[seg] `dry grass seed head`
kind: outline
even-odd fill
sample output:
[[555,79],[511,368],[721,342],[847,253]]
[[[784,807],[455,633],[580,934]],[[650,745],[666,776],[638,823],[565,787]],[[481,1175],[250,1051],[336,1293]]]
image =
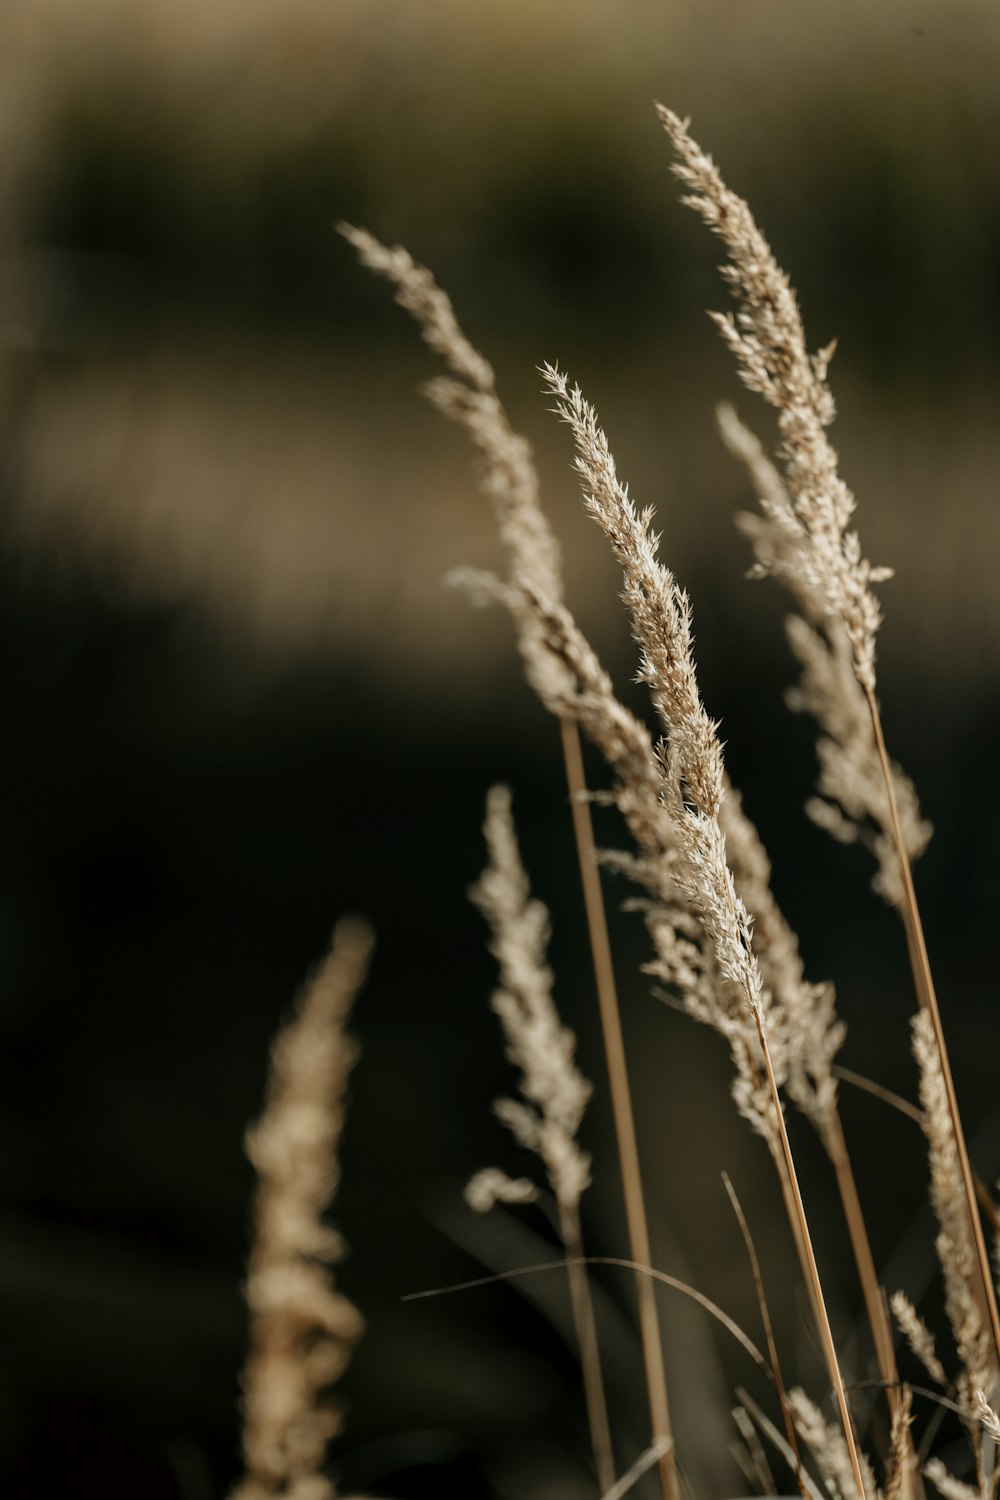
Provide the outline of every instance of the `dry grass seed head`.
[[[552,999],[552,974],[545,960],[550,920],[544,904],[531,898],[528,879],[520,858],[507,787],[495,786],[489,792],[484,830],[490,858],[488,866],[469,895],[488,921],[491,934],[490,948],[500,967],[500,985],[491,1002],[503,1025],[508,1057],[520,1070],[520,1100],[502,1099],[495,1104],[496,1113],[522,1146],[540,1156],[559,1206],[575,1211],[590,1178],[590,1159],[575,1140],[592,1089],[574,1064],[575,1036],[561,1024]],[[482,1174],[470,1183],[472,1207],[480,1207],[486,1199]],[[519,1185],[505,1178],[501,1195],[520,1194]]]
[[947,1469],[941,1459],[930,1459],[923,1472],[947,1500],[983,1500],[982,1491],[955,1478]]
[[[492,371],[462,333],[447,297],[405,251],[387,249],[365,232],[343,228],[364,263],[397,286],[397,300],[414,315],[428,342],[462,379],[432,382],[426,389],[440,409],[464,427],[483,459],[482,486],[492,500],[509,562],[508,581],[467,570],[453,577],[481,601],[499,600],[512,614],[529,681],[550,713],[578,724],[608,762],[614,777],[613,799],[635,842],[637,852],[610,858],[651,897],[644,907],[656,957],[649,970],[673,988],[693,1015],[717,1028],[728,1040],[735,1064],[737,1104],[756,1130],[773,1131],[766,1094],[761,1089],[758,1046],[741,1001],[720,978],[712,949],[706,946],[675,877],[679,857],[670,816],[662,804],[663,783],[650,733],[618,700],[610,679],[564,604],[558,547],[539,504],[537,477],[527,444],[512,429],[493,387]],[[768,891],[769,863],[754,827],[730,798],[722,801],[722,818],[732,863],[758,926],[758,945],[768,984],[789,1015],[790,1083],[796,1102],[820,1115],[829,1108],[835,1089],[827,1062],[839,1045],[840,1033],[832,1017],[832,993],[805,983],[794,939]],[[772,1020],[776,1066],[782,1075],[780,1025]]]
[[912,1020],[913,1049],[920,1073],[920,1097],[924,1115],[924,1129],[929,1145],[930,1197],[938,1223],[937,1253],[944,1277],[946,1309],[962,1367],[957,1383],[958,1396],[973,1436],[974,1446],[979,1452],[981,1428],[973,1419],[977,1391],[989,1387],[991,1342],[976,1293],[978,1282],[978,1262],[970,1228],[963,1185],[942,1072],[930,1016],[922,1010]]
[[889,570],[873,567],[862,555],[857,534],[847,529],[856,502],[838,473],[838,458],[825,432],[836,414],[826,376],[834,345],[813,356],[808,352],[796,297],[745,201],[726,187],[714,163],[690,135],[686,123],[668,109],[658,105],[658,114],[678,156],[674,172],[689,191],[684,200],[725,243],[730,259],[721,272],[739,306],[737,314],[714,314],[714,320],[736,359],[743,382],[776,409],[781,440],[780,455],[790,507],[775,506],[769,519],[784,531],[786,543],[783,567],[794,570],[801,588],[810,591],[823,615],[839,617],[850,639],[859,682],[875,691],[875,640],[882,615],[870,586],[891,576]]
[[[885,785],[873,737],[865,689],[869,674],[858,670],[857,638],[842,610],[830,611],[829,589],[817,587],[814,567],[810,563],[811,536],[786,479],[765,453],[761,443],[727,404],[717,408],[719,430],[728,449],[747,467],[762,513],[739,515],[738,524],[751,543],[756,560],[750,577],[774,576],[790,590],[802,614],[787,621],[789,641],[803,671],[799,686],[788,693],[789,706],[813,714],[823,734],[816,748],[820,762],[819,797],[806,804],[810,817],[840,841],[866,843],[876,860],[875,890],[890,904],[900,905],[903,895]],[[909,858],[913,862],[925,849],[933,830],[921,817],[914,787],[898,765],[892,765],[894,790]],[[797,307],[794,316],[796,347],[805,348]],[[887,569],[868,570],[867,582],[888,576]],[[874,665],[874,636],[872,632],[869,661]],[[772,261],[771,274],[784,278]]]
[[245,1476],[232,1500],[333,1500],[334,1488],[321,1471],[328,1442],[341,1428],[340,1412],[323,1398],[324,1389],[340,1375],[364,1326],[358,1311],[334,1286],[330,1266],[344,1252],[340,1237],[321,1220],[339,1181],[338,1149],[343,1120],[345,1085],[357,1051],[343,1030],[353,1001],[364,979],[372,945],[371,931],[357,919],[344,919],[337,925],[329,954],[304,993],[295,1016],[274,1043],[264,1114],[248,1135],[247,1150],[258,1176],[253,1242],[246,1293],[250,1316],[250,1347],[243,1382]]
[[452,580],[470,586],[473,597],[488,598],[500,596],[516,618],[521,653],[529,680],[541,696],[561,696],[572,690],[567,667],[545,645],[531,599],[555,609],[562,604],[560,549],[539,505],[537,472],[529,443],[513,430],[496,390],[492,367],[468,340],[457,321],[451,301],[426,268],[417,264],[403,247],[387,248],[368,232],[342,223],[339,230],[356,250],[362,263],[395,286],[397,302],[415,319],[428,346],[446,362],[456,378],[437,378],[424,385],[424,393],[443,414],[463,428],[481,458],[480,484],[493,506],[500,534],[510,560],[509,594],[491,576],[457,572]]
[[[802,1440],[812,1453],[827,1485],[836,1500],[851,1500],[857,1493],[853,1470],[842,1430],[826,1421],[819,1409],[800,1388],[790,1390],[788,1397],[796,1427]],[[877,1500],[879,1492],[870,1464],[861,1456],[861,1467],[867,1500]]]
[[912,1393],[909,1386],[903,1386],[901,1398],[893,1414],[884,1488],[884,1500],[899,1500],[906,1491],[912,1457],[912,1444],[909,1434],[911,1422]]
[[912,1351],[934,1382],[943,1389],[947,1389],[949,1385],[946,1373],[937,1355],[933,1335],[909,1299],[902,1291],[896,1291],[891,1298],[891,1306],[893,1314]]
[[723,796],[723,763],[717,727],[706,713],[699,694],[693,657],[689,601],[668,569],[658,562],[650,511],[637,512],[624,486],[620,483],[606,437],[591,406],[554,366],[543,371],[558,414],[572,430],[576,452],[575,462],[588,511],[605,532],[623,569],[625,599],[641,656],[640,678],[648,684],[666,734],[658,749],[662,777],[661,798],[670,816],[680,858],[675,879],[711,939],[720,975],[738,988],[751,1011],[762,1015],[763,987],[752,951],[750,920],[733,886],[717,816]]

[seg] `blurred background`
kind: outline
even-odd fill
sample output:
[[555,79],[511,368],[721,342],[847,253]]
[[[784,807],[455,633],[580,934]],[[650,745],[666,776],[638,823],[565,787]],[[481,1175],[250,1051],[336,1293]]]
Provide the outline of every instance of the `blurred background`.
[[[864,855],[828,844],[800,812],[813,780],[812,732],[782,706],[792,676],[777,590],[743,581],[748,558],[730,519],[750,496],[714,434],[713,405],[726,397],[766,436],[769,417],[741,390],[704,310],[724,305],[714,241],[678,200],[652,99],[681,112],[755,210],[799,292],[814,348],[837,336],[838,441],[868,555],[898,569],[886,588],[880,684],[891,749],[914,776],[937,834],[917,878],[976,1166],[990,1180],[1000,1171],[991,955],[1000,825],[1000,505],[1000,11],[992,0],[551,0],[240,0],[14,0],[0,14],[0,454],[4,833],[0,869],[0,1468],[6,1494],[222,1500],[239,1469],[238,1375],[246,1334],[240,1297],[252,1185],[241,1136],[260,1105],[269,1040],[343,910],[363,911],[378,927],[379,954],[355,1018],[364,1053],[355,1073],[336,1218],[353,1249],[340,1279],[369,1322],[343,1392],[351,1410],[334,1466],[348,1495],[583,1498],[594,1493],[559,1275],[411,1304],[402,1295],[552,1255],[540,1217],[478,1219],[460,1202],[464,1179],[486,1162],[522,1167],[488,1108],[513,1083],[488,1001],[493,977],[480,920],[464,898],[483,861],[479,828],[487,785],[509,780],[536,891],[553,907],[558,998],[597,1090],[584,1133],[596,1163],[587,1224],[593,1252],[627,1253],[556,730],[521,684],[508,623],[441,587],[450,567],[502,563],[461,439],[415,393],[435,368],[408,321],[332,230],[338,217],[364,224],[435,269],[536,451],[577,614],[635,706],[634,661],[611,563],[578,503],[566,434],[547,416],[536,365],[557,358],[596,403],[636,498],[657,505],[664,555],[693,594],[704,697],[727,737],[730,769],[774,856],[776,890],[801,935],[811,977],[835,979],[849,1030],[844,1062],[912,1096],[905,951],[894,921],[870,893]],[[729,1170],[758,1242],[787,1366],[824,1386],[764,1151],[733,1115],[722,1048],[650,995],[642,930],[608,888],[658,1264],[717,1298],[760,1338],[749,1267],[718,1176]],[[844,1111],[877,1254],[890,1284],[937,1305],[919,1134],[881,1103],[845,1090]],[[736,1346],[676,1295],[661,1302],[683,1467],[696,1495],[746,1493],[728,1453],[732,1389],[757,1378]],[[600,1315],[622,1466],[646,1440],[628,1280],[602,1273]],[[794,1121],[836,1328],[849,1353],[858,1301],[824,1163]]]

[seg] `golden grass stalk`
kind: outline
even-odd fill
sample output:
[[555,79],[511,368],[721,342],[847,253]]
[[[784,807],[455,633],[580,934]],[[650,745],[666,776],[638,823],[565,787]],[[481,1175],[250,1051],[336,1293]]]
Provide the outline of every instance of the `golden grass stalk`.
[[670,1439],[661,1439],[657,1442],[650,1444],[615,1484],[602,1495],[601,1500],[621,1500],[662,1457],[669,1443]]
[[367,926],[355,918],[337,924],[329,953],[305,991],[295,1016],[275,1040],[264,1112],[247,1137],[247,1150],[258,1176],[252,1249],[246,1291],[250,1317],[250,1347],[243,1379],[243,1445],[245,1473],[231,1500],[333,1500],[335,1489],[322,1471],[327,1445],[341,1427],[341,1414],[322,1394],[344,1369],[364,1325],[355,1307],[335,1289],[330,1267],[344,1253],[340,1236],[322,1221],[339,1179],[338,1150],[343,1120],[345,1083],[357,1052],[344,1030],[351,1006],[365,976],[373,939]]
[[[867,700],[853,668],[853,655],[845,632],[829,633],[815,589],[804,584],[795,564],[799,540],[792,504],[783,480],[758,441],[728,406],[718,411],[720,430],[728,448],[746,464],[757,491],[763,515],[740,517],[741,528],[749,535],[758,558],[757,571],[775,571],[793,592],[806,617],[792,616],[787,623],[789,639],[804,669],[801,685],[787,696],[793,707],[811,711],[825,731],[817,747],[821,765],[820,790],[824,795],[806,805],[811,818],[840,840],[868,842],[877,861],[875,888],[890,902],[897,903],[903,895],[895,844],[884,832],[871,833],[879,818],[888,823],[888,803],[880,765],[870,738]],[[833,1164],[878,1363],[893,1417],[900,1402],[893,1339],[839,1114],[832,1095],[832,1052],[828,1091],[809,1112]],[[926,847],[931,829],[921,818],[912,782],[894,765],[893,783],[906,810],[907,849],[914,858]],[[793,1078],[788,1091],[795,1097]]]
[[[496,390],[493,370],[463,334],[447,296],[403,248],[387,248],[366,231],[344,224],[338,227],[369,269],[391,281],[399,303],[413,316],[429,346],[442,357],[456,378],[437,378],[424,388],[431,402],[466,431],[482,460],[481,484],[491,501],[511,568],[507,586],[488,576],[465,575],[464,581],[485,598],[501,598],[514,617],[526,678],[545,706],[559,718],[591,944],[632,1260],[642,1266],[650,1262],[650,1245],[631,1098],[602,897],[594,860],[579,741],[579,725],[593,738],[619,775],[619,806],[641,846],[655,847],[670,859],[657,831],[662,822],[657,805],[658,782],[649,737],[641,724],[618,703],[609,680],[563,605],[559,548],[539,504],[537,475],[528,443],[512,429]],[[679,1487],[655,1296],[647,1278],[636,1274],[638,1313],[652,1434],[664,1500],[679,1500]]]
[[670,819],[679,856],[673,877],[710,941],[719,975],[740,996],[755,1030],[816,1307],[821,1342],[844,1431],[844,1441],[860,1500],[865,1500],[866,1489],[846,1395],[787,1132],[770,1049],[766,1014],[768,998],[751,941],[751,920],[735,887],[718,814],[725,795],[722,752],[717,726],[708,716],[700,698],[693,655],[689,599],[668,569],[657,560],[650,510],[639,514],[618,477],[609,445],[593,408],[554,366],[545,366],[544,375],[559,416],[571,428],[576,452],[575,463],[588,512],[605,531],[623,571],[624,597],[641,655],[640,678],[650,686],[653,701],[667,734],[657,749],[661,778],[661,802]]
[[[601,1020],[622,1173],[627,1226],[633,1258],[640,1266],[653,1264],[644,1201],[637,1140],[611,949],[587,792],[578,724],[565,715],[560,717],[561,736]],[[645,1376],[661,1483],[665,1496],[674,1493],[677,1484],[672,1435],[654,1285],[650,1278],[638,1275],[636,1284]]]
[[849,528],[856,500],[840,476],[837,455],[826,433],[836,411],[826,376],[834,345],[812,356],[808,350],[796,297],[745,202],[727,188],[711,158],[697,145],[678,116],[660,106],[658,114],[678,156],[673,170],[690,192],[685,200],[724,242],[730,259],[721,272],[738,303],[737,315],[712,315],[735,357],[743,382],[776,410],[779,433],[780,486],[767,476],[757,484],[768,528],[757,551],[758,571],[773,573],[791,586],[812,619],[822,621],[831,655],[836,655],[841,632],[848,645],[853,671],[868,710],[870,735],[883,785],[883,813],[873,812],[895,853],[897,869],[886,884],[902,915],[918,999],[930,1018],[975,1256],[972,1281],[991,1340],[994,1379],[1000,1371],[1000,1317],[957,1100],[910,867],[913,828],[904,827],[896,776],[886,748],[876,692],[875,641],[882,614],[871,587],[891,575],[865,559],[857,533]]
[[[468,574],[463,580],[485,597],[500,598],[513,614],[528,678],[547,707],[561,719],[587,905],[612,1084],[633,1255],[648,1261],[634,1137],[610,962],[586,806],[577,725],[595,742],[615,772],[614,797],[640,851],[620,861],[654,898],[647,919],[658,952],[654,972],[678,989],[691,1013],[713,1025],[728,1040],[736,1070],[734,1093],[741,1111],[769,1142],[809,1287],[808,1259],[754,1029],[746,1010],[720,987],[713,954],[700,946],[692,915],[676,889],[673,833],[659,803],[660,785],[653,746],[647,731],[619,703],[608,679],[563,603],[558,549],[538,504],[538,484],[526,443],[512,432],[494,388],[491,370],[460,333],[448,300],[402,250],[386,250],[363,231],[343,229],[365,262],[396,285],[398,298],[427,330],[425,336],[460,378],[432,382],[427,393],[443,411],[464,426],[484,460],[482,482],[493,501],[510,561],[509,582]],[[730,858],[755,924],[765,978],[781,1016],[772,1033],[772,1061],[778,1079],[819,1128],[837,1172],[884,1379],[893,1389],[896,1377],[880,1295],[864,1233],[837,1113],[832,1061],[844,1033],[834,1014],[832,987],[807,984],[795,940],[770,893],[770,865],[757,833],[728,784],[720,817]],[[657,1406],[658,1333],[647,1290],[639,1292],[646,1364],[653,1404]]]
[[884,774],[904,890],[903,919],[922,1012],[926,1016],[940,1070],[940,1082],[954,1144],[955,1155],[974,1253],[974,1265],[970,1271],[970,1283],[988,1331],[990,1373],[983,1383],[995,1387],[1000,1379],[1000,1313],[981,1219],[978,1209],[976,1188],[961,1120],[941,1017],[896,802],[878,707],[873,691],[866,688],[872,719],[872,725]]
[[[558,598],[561,593],[560,551],[538,502],[538,479],[529,443],[512,429],[496,390],[493,368],[465,337],[449,300],[427,269],[417,264],[403,247],[386,247],[367,231],[341,223],[338,230],[355,249],[362,264],[394,286],[396,300],[413,318],[430,348],[441,357],[455,378],[440,377],[424,385],[424,393],[441,412],[462,427],[482,459],[480,482],[492,503],[502,539],[513,561],[512,583],[543,598]],[[529,676],[538,666],[538,654],[522,651]],[[530,619],[519,620],[519,636],[533,637]],[[558,664],[550,660],[545,663],[548,673],[558,672]]]
[[[567,1269],[595,1467],[602,1495],[615,1484],[613,1452],[592,1301],[584,1263],[579,1202],[590,1181],[590,1158],[576,1139],[591,1089],[574,1062],[575,1036],[560,1022],[552,997],[552,973],[545,962],[550,920],[544,904],[532,898],[517,843],[508,788],[495,786],[488,795],[484,830],[490,862],[470,894],[491,929],[491,950],[500,968],[500,985],[491,1002],[502,1023],[509,1058],[520,1070],[520,1100],[498,1099],[494,1110],[521,1146],[539,1156],[556,1200]],[[512,1181],[494,1168],[474,1177],[465,1195],[472,1206],[481,1211],[496,1200],[526,1201],[524,1181]]]

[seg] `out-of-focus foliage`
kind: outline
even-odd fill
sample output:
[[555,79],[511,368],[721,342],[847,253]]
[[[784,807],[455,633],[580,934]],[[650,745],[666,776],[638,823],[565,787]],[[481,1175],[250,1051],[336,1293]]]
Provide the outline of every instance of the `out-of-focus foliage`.
[[[954,5],[705,0],[670,6],[561,0],[538,13],[520,4],[271,3],[155,6],[145,0],[99,0],[84,8],[49,0],[4,13],[0,292],[7,384],[22,396],[10,436],[17,472],[13,523],[45,549],[100,560],[131,587],[166,598],[190,597],[263,637],[357,651],[359,633],[375,642],[375,670],[388,636],[421,677],[450,662],[439,572],[489,545],[450,442],[415,413],[409,390],[422,367],[408,330],[352,266],[331,230],[338,214],[405,241],[449,286],[558,481],[564,455],[539,409],[533,365],[556,355],[576,374],[607,371],[613,418],[636,485],[665,503],[678,561],[698,563],[705,520],[714,529],[743,491],[712,437],[710,403],[732,389],[732,375],[705,335],[700,310],[720,303],[710,249],[677,207],[650,102],[654,95],[689,113],[792,267],[813,330],[842,340],[833,380],[849,418],[842,439],[857,491],[880,497],[868,524],[921,592],[932,586],[995,663],[998,597],[973,570],[996,525],[987,479],[998,455],[990,404],[1000,320],[1000,116],[994,84],[1000,22],[989,0]],[[959,522],[929,550],[921,541],[945,492]],[[569,534],[570,554],[590,595],[597,548]]]

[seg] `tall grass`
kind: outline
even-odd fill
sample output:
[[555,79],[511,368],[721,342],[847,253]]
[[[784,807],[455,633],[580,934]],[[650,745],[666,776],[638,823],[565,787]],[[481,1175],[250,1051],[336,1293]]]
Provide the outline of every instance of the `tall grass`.
[[[590,932],[637,1300],[636,1321],[650,1408],[647,1451],[627,1453],[608,1418],[598,1334],[585,1266],[580,1206],[592,1165],[575,1139],[590,1090],[575,1067],[573,1039],[556,1015],[545,954],[546,913],[529,895],[505,792],[490,793],[486,831],[491,863],[472,895],[489,923],[501,983],[493,1002],[520,1075],[519,1097],[496,1107],[518,1143],[539,1156],[552,1194],[567,1268],[593,1454],[595,1493],[619,1495],[655,1463],[664,1500],[684,1492],[685,1434],[673,1425],[652,1284],[665,1276],[652,1265],[644,1199],[657,1188],[642,1172],[597,867],[612,863],[631,880],[652,946],[648,967],[677,1005],[724,1037],[732,1059],[734,1102],[772,1159],[825,1365],[826,1390],[789,1389],[766,1305],[766,1279],[738,1204],[769,1339],[766,1358],[738,1331],[774,1385],[770,1414],[745,1398],[740,1431],[756,1442],[750,1419],[775,1446],[805,1500],[921,1496],[925,1476],[950,1500],[994,1500],[998,1482],[1000,1327],[995,1289],[911,869],[930,837],[912,783],[889,756],[877,691],[876,648],[882,613],[874,590],[890,573],[869,563],[852,520],[856,506],[827,433],[836,413],[827,375],[834,348],[809,352],[795,295],[754,218],[675,114],[659,109],[687,202],[726,246],[723,274],[737,312],[712,315],[748,389],[775,410],[778,437],[773,456],[732,410],[720,410],[721,436],[747,469],[761,509],[739,523],[751,542],[756,576],[773,576],[794,598],[788,636],[803,673],[793,702],[818,722],[819,787],[808,811],[835,838],[869,844],[876,861],[875,887],[904,923],[918,1006],[913,1035],[952,1354],[942,1359],[930,1330],[904,1291],[884,1287],[873,1253],[840,1119],[835,1059],[844,1035],[831,984],[808,980],[797,939],[774,897],[767,852],[725,770],[723,741],[699,689],[689,596],[659,554],[650,509],[638,509],[621,479],[596,409],[554,364],[540,372],[555,414],[569,429],[584,508],[606,537],[622,573],[622,591],[655,728],[624,706],[566,603],[557,543],[540,506],[540,484],[527,443],[511,428],[490,366],[463,333],[448,297],[404,249],[388,249],[363,230],[341,226],[364,264],[388,281],[448,371],[425,388],[435,406],[464,429],[479,455],[481,485],[493,505],[507,560],[506,576],[464,573],[454,580],[478,601],[499,603],[511,614],[527,679],[560,728]],[[786,1101],[804,1113],[824,1147],[846,1222],[889,1423],[868,1433],[860,1429],[850,1390],[864,1370],[848,1369],[827,1309],[825,1286],[786,1121]],[[914,1425],[912,1388],[899,1377],[887,1291],[901,1332],[935,1388],[931,1398],[958,1414],[968,1442],[965,1459],[935,1452],[936,1416]],[[254,1412],[267,1404],[269,1323],[258,1319],[248,1385],[248,1461],[254,1494],[309,1496],[304,1475],[288,1476],[253,1460]],[[581,734],[603,757],[610,779],[600,795],[615,805],[631,843],[624,851],[596,852],[580,752]],[[474,1207],[538,1202],[538,1185],[494,1167],[478,1174],[468,1189]],[[267,1243],[283,1219],[312,1223],[322,1202],[313,1189],[303,1204],[262,1196],[255,1264],[268,1261]],[[265,1185],[273,1163],[257,1137],[256,1157]],[[279,1121],[292,1107],[275,1094],[271,1107]]]

